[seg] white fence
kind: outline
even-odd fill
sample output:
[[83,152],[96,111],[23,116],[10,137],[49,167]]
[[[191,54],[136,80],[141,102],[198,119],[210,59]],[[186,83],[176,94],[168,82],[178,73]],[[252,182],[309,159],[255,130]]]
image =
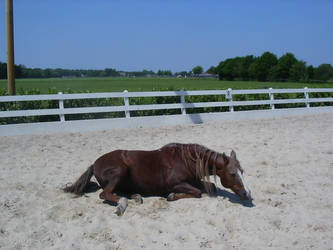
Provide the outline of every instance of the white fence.
[[[329,103],[333,102],[333,97],[319,98],[310,98],[310,93],[333,93],[333,88],[320,88],[288,89],[271,89],[235,90],[230,89],[224,90],[188,91],[181,90],[177,91],[145,92],[130,92],[126,91],[122,92],[98,93],[76,94],[67,94],[35,95],[13,96],[0,96],[0,105],[5,102],[37,101],[46,100],[56,100],[58,103],[58,108],[52,109],[11,110],[5,111],[0,111],[0,118],[32,116],[59,115],[59,121],[54,123],[65,123],[74,122],[65,120],[66,115],[79,114],[119,112],[124,112],[124,116],[121,121],[117,121],[120,125],[124,120],[131,121],[138,117],[131,117],[131,111],[158,110],[177,109],[181,110],[179,116],[197,117],[202,114],[187,114],[187,109],[214,107],[228,107],[229,112],[222,113],[241,113],[239,112],[234,112],[236,106],[242,106],[267,105],[271,111],[278,112],[275,105],[280,104],[304,104],[304,109],[313,109],[311,106],[312,103]],[[64,101],[68,100],[83,99],[98,99],[101,98],[123,98],[123,105],[115,106],[83,107],[79,107],[73,108],[64,106]],[[143,97],[167,97],[170,96],[179,97],[179,102],[166,104],[154,104],[130,105],[130,98]],[[223,95],[225,101],[203,102],[196,102],[190,103],[185,101],[187,96],[218,96]],[[234,95],[250,95],[252,94],[267,94],[267,99],[263,100],[239,101],[232,100]],[[284,93],[301,93],[303,98],[291,99],[278,99],[274,98],[275,94],[282,94]],[[158,116],[164,119],[172,116]],[[0,125],[0,127],[7,126],[15,126],[13,125]],[[194,123],[201,122],[200,119],[196,122],[192,119]],[[113,120],[118,118],[112,118],[108,120]],[[211,114],[216,115],[217,113]]]

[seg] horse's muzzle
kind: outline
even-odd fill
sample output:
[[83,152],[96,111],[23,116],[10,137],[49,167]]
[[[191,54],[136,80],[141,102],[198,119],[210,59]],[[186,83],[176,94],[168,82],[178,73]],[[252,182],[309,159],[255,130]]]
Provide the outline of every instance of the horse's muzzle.
[[240,198],[240,199],[245,200],[250,200],[252,199],[251,195],[251,191],[249,190],[248,192],[244,190],[245,191],[238,191],[237,194]]

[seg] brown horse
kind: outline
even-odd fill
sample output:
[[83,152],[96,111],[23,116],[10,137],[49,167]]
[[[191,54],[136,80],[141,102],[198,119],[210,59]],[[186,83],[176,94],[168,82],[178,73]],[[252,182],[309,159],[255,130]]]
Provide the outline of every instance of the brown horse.
[[[218,153],[203,146],[196,144],[188,144],[170,143],[157,150],[151,151],[138,151],[116,150],[106,154],[97,159],[77,181],[72,185],[64,188],[64,192],[71,192],[78,195],[82,195],[90,182],[91,177],[94,175],[103,190],[100,195],[100,198],[112,203],[118,204],[116,213],[119,215],[123,214],[127,206],[127,199],[119,196],[116,192],[123,192],[133,194],[154,195],[167,197],[167,201],[173,201],[184,198],[200,198],[203,190],[210,194],[216,190],[216,186],[209,181],[209,176],[213,175],[216,184],[216,176],[220,177],[221,183],[224,187],[229,188],[241,198],[247,200],[251,199],[251,193],[244,182],[242,169],[234,151],[231,152],[230,157],[224,154]],[[142,202],[141,195],[132,195],[131,197]]]

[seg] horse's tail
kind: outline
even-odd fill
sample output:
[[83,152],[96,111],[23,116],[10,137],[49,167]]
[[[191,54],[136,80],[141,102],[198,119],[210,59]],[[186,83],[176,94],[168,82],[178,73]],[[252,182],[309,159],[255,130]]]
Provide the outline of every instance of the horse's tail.
[[91,165],[79,178],[75,183],[70,186],[66,186],[63,190],[65,192],[70,192],[79,195],[83,195],[85,189],[90,181],[90,180],[93,175],[93,166],[95,165]]

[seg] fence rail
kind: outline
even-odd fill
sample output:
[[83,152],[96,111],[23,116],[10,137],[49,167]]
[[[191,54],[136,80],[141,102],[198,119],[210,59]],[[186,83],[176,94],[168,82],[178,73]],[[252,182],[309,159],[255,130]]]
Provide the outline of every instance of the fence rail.
[[[188,114],[185,110],[195,108],[222,107],[229,107],[229,112],[234,112],[234,107],[241,106],[267,105],[270,109],[274,110],[278,104],[296,104],[303,103],[306,108],[311,108],[311,103],[333,103],[333,97],[317,98],[310,98],[310,93],[329,93],[332,97],[333,88],[276,89],[268,88],[270,89],[236,90],[229,89],[225,90],[186,91],[185,90],[175,91],[145,92],[130,92],[126,91],[122,92],[98,93],[70,94],[62,94],[62,93],[47,95],[2,96],[0,98],[0,106],[2,111],[0,111],[0,118],[32,116],[59,115],[59,122],[66,122],[66,115],[77,114],[102,113],[113,112],[124,112],[126,118],[131,118],[131,112],[136,111],[157,110],[180,109],[180,114],[184,115]],[[29,101],[42,101],[49,100],[58,101],[58,108],[48,109],[12,110],[3,110],[2,103]],[[83,107],[65,107],[64,101],[82,99],[99,99],[102,98],[123,98],[123,105],[113,106]],[[130,98],[151,97],[179,97],[179,103],[159,104],[148,104],[130,105]],[[202,102],[186,102],[186,97],[191,96],[223,96],[226,101]],[[261,100],[255,100],[237,101],[232,98],[238,95],[251,95],[254,94],[267,94],[267,99]],[[303,93],[303,97],[294,99],[275,99],[275,94],[285,94],[288,93]]]

